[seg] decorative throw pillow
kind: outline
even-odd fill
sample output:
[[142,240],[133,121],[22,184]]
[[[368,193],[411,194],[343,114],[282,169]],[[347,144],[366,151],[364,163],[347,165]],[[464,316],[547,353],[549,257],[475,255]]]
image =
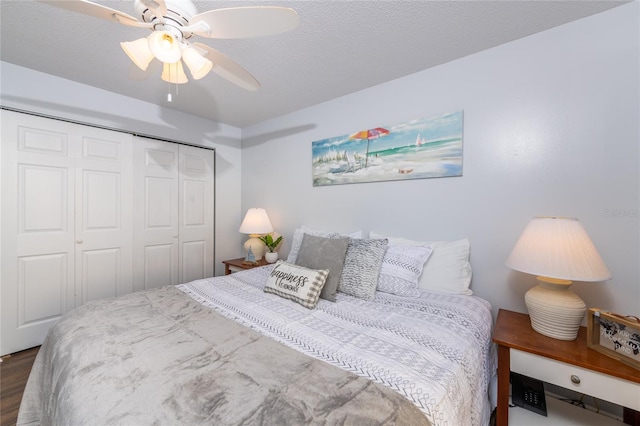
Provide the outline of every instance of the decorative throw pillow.
[[389,245],[383,259],[377,290],[383,292],[408,297],[417,297],[421,294],[418,289],[418,282],[423,270],[424,266],[432,252],[431,246],[407,246]]
[[362,238],[362,231],[358,231],[348,234],[324,231],[310,228],[304,225],[302,225],[295,230],[292,238],[291,247],[287,258],[287,262],[292,263],[296,263],[297,258],[304,234],[313,235],[328,238],[343,238],[347,237],[352,238]]
[[313,269],[325,269],[329,270],[329,275],[320,295],[324,300],[336,301],[336,294],[342,271],[349,238],[328,238],[320,237],[309,234],[304,234],[299,252],[295,264]]
[[387,238],[390,245],[413,246],[431,246],[433,250],[424,267],[422,274],[419,279],[419,288],[429,290],[448,293],[470,295],[474,293],[469,289],[472,276],[472,270],[469,260],[470,250],[468,238],[455,241],[419,241],[387,236],[370,231],[370,238]]
[[319,296],[329,274],[329,270],[313,270],[279,260],[274,266],[268,278],[263,292],[271,293],[298,303],[310,309],[314,308],[318,302]]
[[374,298],[380,272],[387,245],[387,239],[350,239],[347,249],[338,291],[356,297],[367,300],[371,300]]

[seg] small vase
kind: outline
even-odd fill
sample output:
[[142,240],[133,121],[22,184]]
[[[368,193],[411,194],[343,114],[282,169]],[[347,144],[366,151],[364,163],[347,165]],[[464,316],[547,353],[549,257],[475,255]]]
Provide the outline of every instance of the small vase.
[[265,260],[269,263],[273,263],[277,261],[278,259],[278,253],[276,252],[266,252],[265,255]]

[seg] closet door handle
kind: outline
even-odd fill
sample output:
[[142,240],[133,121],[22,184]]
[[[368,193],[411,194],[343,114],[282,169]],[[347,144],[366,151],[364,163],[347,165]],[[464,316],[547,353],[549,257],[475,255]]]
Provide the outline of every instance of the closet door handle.
[[77,240],[76,241],[77,244],[82,244],[83,242],[83,240],[81,239],[79,239]]
[[174,233],[173,238],[178,238],[178,236],[179,235],[175,234]]

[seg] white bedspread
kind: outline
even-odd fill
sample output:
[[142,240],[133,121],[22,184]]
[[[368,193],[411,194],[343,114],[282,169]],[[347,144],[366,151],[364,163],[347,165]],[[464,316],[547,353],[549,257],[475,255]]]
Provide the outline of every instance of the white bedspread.
[[487,425],[492,408],[488,395],[489,384],[496,372],[495,355],[491,341],[492,329],[491,307],[485,300],[475,297],[423,292],[420,298],[405,298],[378,292],[374,301],[365,301],[339,293],[336,303],[321,299],[314,311],[293,302],[261,291],[272,266],[267,266],[212,279],[199,280],[177,287],[199,302],[236,321],[301,352],[394,389],[419,407],[434,425]]

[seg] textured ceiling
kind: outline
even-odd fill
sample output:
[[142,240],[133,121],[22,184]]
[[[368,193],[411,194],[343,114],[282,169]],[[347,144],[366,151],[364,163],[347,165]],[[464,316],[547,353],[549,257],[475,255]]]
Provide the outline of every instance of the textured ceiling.
[[[218,8],[257,5],[276,5],[294,8],[301,18],[299,27],[287,33],[243,40],[217,40],[194,37],[234,59],[258,79],[263,87],[255,92],[248,92],[211,73],[203,79],[178,86],[172,103],[167,103],[168,84],[160,80],[160,70],[151,66],[148,73],[137,72],[118,43],[147,36],[149,30],[132,28],[28,0],[0,0],[1,60],[238,127],[244,127],[419,71],[618,6],[626,2],[610,1],[281,1],[194,1],[199,12]],[[95,1],[136,17],[132,0]]]

